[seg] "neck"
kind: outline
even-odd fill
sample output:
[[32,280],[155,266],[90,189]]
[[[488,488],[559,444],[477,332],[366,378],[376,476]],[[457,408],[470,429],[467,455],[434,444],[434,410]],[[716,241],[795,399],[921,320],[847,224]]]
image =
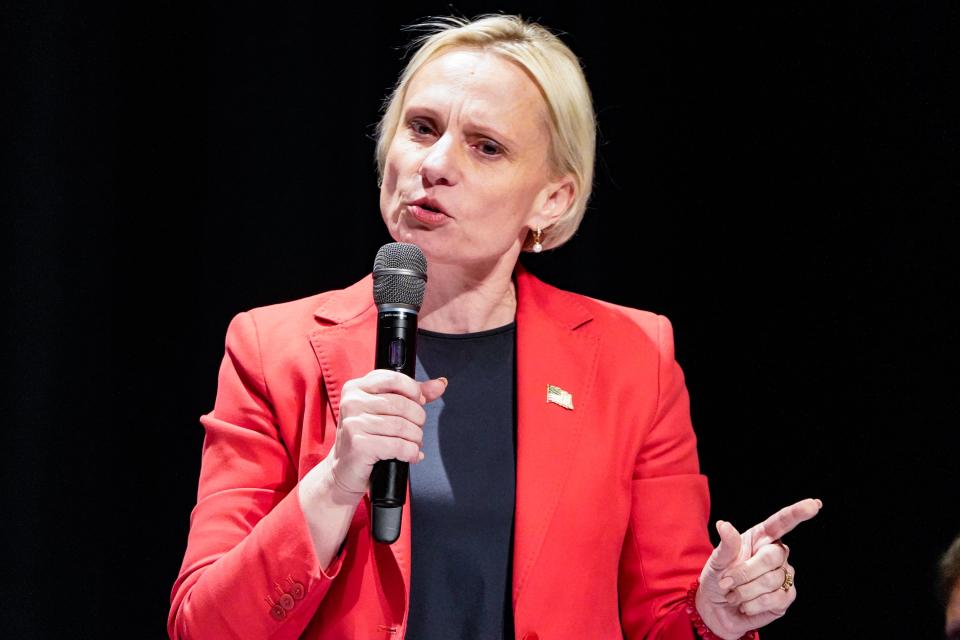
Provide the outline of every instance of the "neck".
[[506,254],[494,263],[479,265],[428,263],[428,281],[418,320],[418,326],[428,330],[444,333],[470,333],[487,330],[508,324],[514,320],[516,309],[516,291],[512,276],[517,257]]

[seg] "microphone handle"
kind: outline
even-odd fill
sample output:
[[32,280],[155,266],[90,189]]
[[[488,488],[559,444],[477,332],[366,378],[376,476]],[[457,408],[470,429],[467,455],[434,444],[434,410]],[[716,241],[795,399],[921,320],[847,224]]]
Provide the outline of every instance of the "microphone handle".
[[[371,514],[371,528],[375,541],[388,544],[398,540],[402,518],[402,508],[406,501],[409,467],[409,462],[394,459],[376,461],[371,474],[371,499],[373,506]],[[417,312],[412,308],[402,305],[380,305],[378,315],[375,360],[375,368],[397,371],[415,379],[417,331]]]

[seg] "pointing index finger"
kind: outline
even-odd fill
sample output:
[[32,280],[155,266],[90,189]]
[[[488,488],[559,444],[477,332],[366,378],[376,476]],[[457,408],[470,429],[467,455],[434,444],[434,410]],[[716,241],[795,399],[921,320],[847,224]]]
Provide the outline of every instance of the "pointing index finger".
[[814,499],[804,499],[778,511],[757,526],[759,534],[756,539],[756,545],[773,542],[794,529],[799,524],[816,516],[822,506],[822,501]]

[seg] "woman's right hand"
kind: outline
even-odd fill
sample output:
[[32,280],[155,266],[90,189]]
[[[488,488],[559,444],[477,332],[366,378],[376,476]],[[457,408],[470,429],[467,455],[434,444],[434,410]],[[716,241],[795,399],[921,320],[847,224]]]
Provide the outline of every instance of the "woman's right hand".
[[349,380],[342,387],[340,406],[340,418],[329,466],[335,484],[340,490],[359,497],[367,491],[374,464],[380,460],[395,459],[415,464],[423,458],[421,451],[424,424],[426,415],[423,405],[440,397],[446,389],[447,381],[444,377],[419,382],[399,372],[383,369],[374,369],[363,377]]

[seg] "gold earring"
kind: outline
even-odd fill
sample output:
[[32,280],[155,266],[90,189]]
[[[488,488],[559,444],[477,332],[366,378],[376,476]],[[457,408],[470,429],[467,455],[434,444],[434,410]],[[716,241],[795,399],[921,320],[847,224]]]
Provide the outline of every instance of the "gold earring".
[[535,242],[532,248],[535,253],[540,253],[543,248],[541,242],[542,233],[539,225],[538,224],[534,239]]

